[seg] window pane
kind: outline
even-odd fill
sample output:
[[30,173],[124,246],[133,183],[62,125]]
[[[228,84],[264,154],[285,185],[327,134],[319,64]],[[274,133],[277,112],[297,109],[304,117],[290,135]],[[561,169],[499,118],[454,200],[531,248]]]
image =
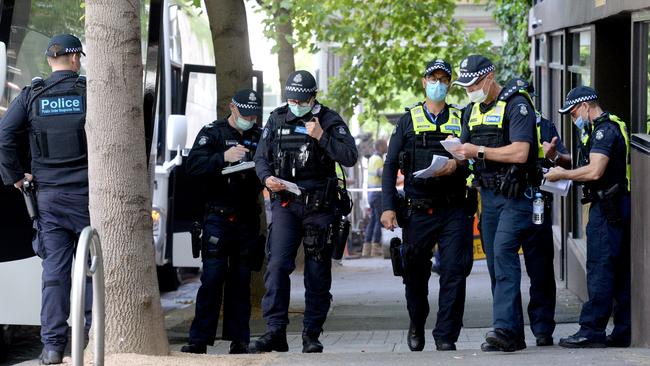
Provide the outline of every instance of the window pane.
[[206,124],[216,120],[216,95],[217,87],[215,74],[199,73],[189,73],[188,91],[186,107],[186,114],[188,129],[186,144],[187,147],[191,147],[200,129]]
[[573,41],[572,50],[572,65],[576,66],[580,66],[589,68],[591,63],[590,64],[591,56],[591,35],[590,31],[585,31],[581,32],[572,34]]
[[551,56],[552,58],[552,62],[555,63],[562,63],[562,58],[563,56],[562,51],[563,49],[562,38],[561,34],[556,36],[551,37],[552,52]]

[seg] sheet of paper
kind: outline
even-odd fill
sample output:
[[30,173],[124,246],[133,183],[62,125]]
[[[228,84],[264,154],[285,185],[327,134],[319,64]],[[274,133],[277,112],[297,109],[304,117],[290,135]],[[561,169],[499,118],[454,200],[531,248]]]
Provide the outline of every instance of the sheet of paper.
[[444,168],[446,164],[449,159],[445,156],[433,155],[432,160],[430,166],[424,169],[414,172],[414,178],[420,178],[425,179],[431,177],[435,173],[439,171]]
[[566,197],[570,189],[572,182],[571,180],[560,180],[553,182],[547,181],[549,180],[544,179],[540,189],[547,192],[560,195]]
[[254,168],[256,164],[252,161],[248,161],[246,162],[242,162],[238,164],[227,167],[221,170],[223,175],[229,174],[240,171]]
[[273,179],[275,179],[286,186],[286,190],[300,197],[301,193],[301,192],[299,188],[295,183],[288,181],[276,177]]
[[459,138],[455,137],[454,138],[440,141],[441,145],[449,152],[452,153],[453,157],[458,160],[465,160],[464,156],[458,154],[454,154],[450,149],[454,148],[458,146],[463,145],[462,144]]

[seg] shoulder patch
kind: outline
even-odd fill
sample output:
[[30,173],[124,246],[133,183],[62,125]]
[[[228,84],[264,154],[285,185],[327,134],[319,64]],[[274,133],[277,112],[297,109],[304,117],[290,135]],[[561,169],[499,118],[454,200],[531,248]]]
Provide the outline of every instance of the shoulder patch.
[[269,133],[269,131],[268,127],[265,127],[263,130],[262,134],[262,138],[265,139],[266,139]]
[[604,136],[604,134],[603,130],[597,130],[595,135],[595,139],[598,140],[602,140]]
[[525,104],[521,103],[519,105],[519,113],[524,116],[527,116],[528,114],[528,110]]
[[337,129],[337,132],[341,135],[347,135],[347,131],[346,130],[343,126],[339,126]]
[[204,135],[203,137],[202,135],[198,142],[198,145],[201,146],[205,145],[208,141],[209,140],[207,136]]

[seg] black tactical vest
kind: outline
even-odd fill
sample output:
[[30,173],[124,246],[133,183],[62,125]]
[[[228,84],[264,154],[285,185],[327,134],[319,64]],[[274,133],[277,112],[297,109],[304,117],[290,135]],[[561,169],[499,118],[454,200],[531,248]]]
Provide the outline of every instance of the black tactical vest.
[[47,167],[87,165],[87,150],[86,135],[84,130],[86,113],[86,81],[84,76],[78,76],[74,84],[70,87],[63,89],[58,88],[60,82],[71,77],[58,80],[46,87],[42,78],[33,78],[28,101],[30,128],[30,143],[32,159],[36,165]]
[[327,128],[322,117],[328,111],[327,107],[321,106],[318,114],[314,115],[310,113],[293,121],[287,121],[287,106],[278,110],[276,129],[276,136],[273,149],[276,174],[279,178],[292,181],[296,181],[312,179],[322,179],[335,176],[335,162],[319,146],[317,140],[307,135],[305,123],[315,116],[319,118],[323,131]]

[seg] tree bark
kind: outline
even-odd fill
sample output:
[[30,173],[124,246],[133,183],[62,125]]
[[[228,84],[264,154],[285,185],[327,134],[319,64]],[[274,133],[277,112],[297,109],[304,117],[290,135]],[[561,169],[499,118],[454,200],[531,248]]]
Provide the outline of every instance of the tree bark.
[[103,247],[106,284],[106,353],[135,353],[165,356],[169,351],[157,283],[152,241],[151,195],[148,181],[142,103],[142,69],[140,27],[140,2],[136,0],[87,0],[85,17],[87,65],[87,121],[86,128],[89,150],[90,214],[92,225],[98,230]]
[[217,115],[221,118],[230,114],[228,105],[232,97],[238,90],[252,87],[252,64],[250,54],[246,12],[243,0],[206,0],[205,3],[211,31],[215,56],[217,87]]
[[[279,80],[282,100],[286,100],[286,94],[284,86],[286,81],[291,73],[295,72],[294,46],[287,40],[287,37],[291,37],[293,33],[293,29],[289,10],[280,7],[278,11],[274,16],[276,20],[276,41],[279,46],[278,55]],[[280,2],[280,0],[275,0],[273,1]],[[281,20],[286,19],[286,21]]]

